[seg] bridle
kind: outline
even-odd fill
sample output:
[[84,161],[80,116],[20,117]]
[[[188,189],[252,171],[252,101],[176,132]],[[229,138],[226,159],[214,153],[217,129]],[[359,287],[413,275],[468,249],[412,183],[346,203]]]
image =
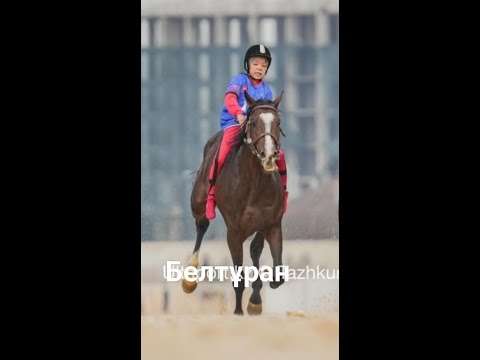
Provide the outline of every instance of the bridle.
[[[250,138],[250,131],[252,123],[251,124],[250,118],[254,111],[258,109],[268,109],[272,110],[276,113],[278,118],[278,110],[274,106],[265,104],[256,105],[249,109],[247,116],[246,123],[246,136],[243,141],[249,146],[252,152],[256,156],[261,159],[261,155],[255,147],[254,145],[262,138],[266,136],[271,136],[275,143],[276,147],[276,152],[278,152],[280,145],[280,139],[278,139],[270,132],[265,132],[260,135],[255,139]],[[286,136],[279,125],[280,132],[284,137]]]

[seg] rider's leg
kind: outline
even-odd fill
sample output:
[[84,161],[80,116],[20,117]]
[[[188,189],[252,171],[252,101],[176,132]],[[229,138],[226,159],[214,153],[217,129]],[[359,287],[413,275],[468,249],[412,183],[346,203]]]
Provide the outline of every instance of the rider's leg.
[[287,209],[287,204],[288,194],[289,194],[287,190],[287,171],[285,157],[283,150],[279,150],[279,158],[280,159],[276,160],[276,164],[278,167],[281,177],[284,188],[283,207],[283,212],[286,213]]
[[232,147],[232,142],[235,137],[240,131],[240,126],[231,126],[224,130],[223,136],[218,153],[218,157],[214,160],[210,169],[209,178],[209,183],[210,185],[208,193],[206,208],[206,215],[209,220],[213,220],[216,216],[215,211],[216,202],[215,204],[215,187],[216,177],[219,173],[222,168],[226,158],[228,155]]

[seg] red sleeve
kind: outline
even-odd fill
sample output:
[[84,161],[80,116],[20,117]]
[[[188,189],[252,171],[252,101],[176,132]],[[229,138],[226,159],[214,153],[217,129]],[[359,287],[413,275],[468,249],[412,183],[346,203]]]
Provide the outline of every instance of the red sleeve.
[[243,111],[239,105],[238,104],[237,99],[237,95],[233,93],[227,93],[225,97],[225,103],[226,107],[229,112],[230,113],[236,117],[236,116],[243,113]]

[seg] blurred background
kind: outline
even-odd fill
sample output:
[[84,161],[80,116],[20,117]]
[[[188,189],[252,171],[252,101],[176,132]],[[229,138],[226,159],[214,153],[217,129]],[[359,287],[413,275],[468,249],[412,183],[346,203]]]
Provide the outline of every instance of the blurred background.
[[[338,232],[339,106],[338,98],[339,86],[339,0],[273,0],[253,1],[231,0],[141,0],[141,154],[142,241],[187,241],[195,238],[195,228],[190,208],[190,194],[195,176],[202,160],[203,147],[208,139],[219,130],[219,116],[227,86],[231,77],[243,71],[243,57],[248,47],[259,42],[265,45],[272,51],[273,61],[266,77],[275,97],[285,90],[280,108],[283,129],[287,137],[281,139],[288,166],[289,209],[283,220],[284,239],[338,239]],[[221,214],[217,210],[217,219],[211,223],[205,239],[226,239],[226,230]]]
[[[221,359],[269,358],[338,359],[339,265],[338,203],[339,191],[339,0],[270,0],[256,1],[234,0],[141,0],[141,13],[141,241],[142,359],[174,358]],[[185,267],[193,250],[196,233],[190,207],[190,195],[196,172],[201,164],[204,145],[219,129],[219,115],[230,78],[243,71],[243,58],[248,47],[260,43],[271,49],[273,61],[265,79],[272,88],[274,97],[285,91],[280,108],[283,129],[286,135],[282,140],[288,171],[289,209],[283,220],[283,263],[293,269],[322,267],[337,274],[333,279],[290,280],[274,291],[266,282],[262,289],[263,315],[249,318],[246,308],[252,287],[245,289],[243,300],[244,317],[233,316],[235,294],[230,281],[201,282],[192,294],[184,294],[180,282],[166,282],[162,269],[168,260],[180,261]],[[200,251],[200,266],[232,265],[226,239],[226,228],[221,215],[217,210],[217,219],[211,222]],[[274,266],[267,244],[260,259],[260,264]],[[244,265],[252,265],[249,253],[250,240],[244,243]]]

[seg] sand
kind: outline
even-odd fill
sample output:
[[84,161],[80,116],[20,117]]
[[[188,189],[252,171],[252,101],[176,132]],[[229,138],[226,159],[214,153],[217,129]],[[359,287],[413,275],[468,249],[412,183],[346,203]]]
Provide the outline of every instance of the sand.
[[[233,315],[235,301],[233,288],[230,283],[208,282],[200,283],[194,293],[184,294],[180,282],[166,282],[162,275],[162,267],[167,259],[180,261],[185,264],[193,248],[193,241],[181,242],[142,243],[142,279],[141,356],[142,360],[157,359],[190,359],[201,360],[270,359],[281,360],[318,359],[327,360],[339,358],[339,279],[290,280],[277,289],[271,289],[266,282],[262,288],[263,314],[259,316],[249,316],[245,310],[252,288],[246,288],[242,300],[245,316]],[[338,269],[338,241],[301,241],[284,242],[284,263],[296,268],[307,266]],[[200,253],[200,264],[231,265],[227,245],[223,242],[205,242]],[[261,264],[271,265],[271,256],[267,245],[261,259]],[[245,264],[252,263],[245,251]],[[250,243],[245,243],[246,251]]]
[[252,316],[218,315],[176,315],[146,316],[142,317],[141,341],[142,360],[159,359],[204,359],[215,360],[274,359],[278,360],[315,359],[338,359],[338,335],[339,327],[337,315],[309,316],[303,316],[299,313],[295,313],[290,316],[268,315]]

